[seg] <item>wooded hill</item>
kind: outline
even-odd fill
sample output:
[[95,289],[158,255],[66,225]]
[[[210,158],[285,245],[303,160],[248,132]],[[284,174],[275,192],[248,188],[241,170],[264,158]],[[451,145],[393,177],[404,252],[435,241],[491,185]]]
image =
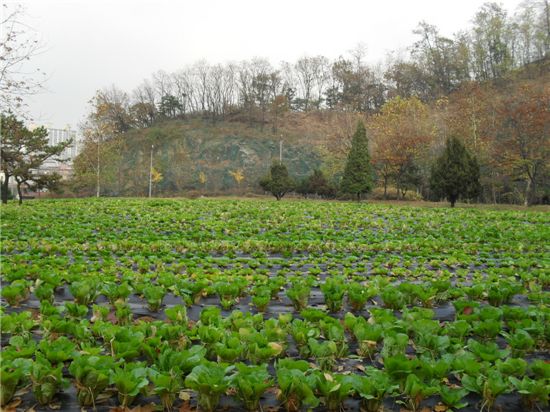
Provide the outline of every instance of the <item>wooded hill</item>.
[[[342,172],[351,136],[357,121],[361,119],[366,122],[379,186],[395,186],[401,157],[386,152],[397,152],[415,157],[424,178],[414,189],[429,195],[426,181],[431,159],[443,145],[446,137],[459,135],[480,159],[482,166],[483,201],[523,203],[527,176],[518,169],[526,164],[537,173],[533,180],[537,183],[535,201],[540,202],[548,191],[548,107],[550,92],[550,60],[546,59],[519,70],[504,79],[482,83],[471,82],[447,96],[431,103],[424,103],[414,98],[395,98],[387,102],[378,113],[370,114],[341,111],[314,110],[307,112],[286,111],[275,119],[269,114],[262,120],[243,119],[244,115],[238,111],[217,122],[203,115],[189,115],[182,119],[162,119],[150,127],[132,129],[100,142],[100,166],[101,194],[113,196],[141,196],[147,193],[151,150],[153,146],[154,194],[165,196],[184,195],[190,191],[203,194],[241,194],[261,191],[257,182],[268,170],[272,162],[278,159],[281,140],[283,160],[292,176],[300,180],[319,167],[333,181],[338,181]],[[88,141],[85,150],[75,163],[76,177],[72,183],[73,190],[81,194],[93,194],[96,188],[97,142]],[[530,118],[533,124],[524,124],[527,130],[523,140],[510,129],[521,116]],[[517,118],[503,119],[507,109],[513,110]],[[521,105],[531,112],[522,114],[514,105]]]
[[71,187],[78,195],[96,192],[98,165],[101,194],[117,196],[141,196],[147,192],[150,160],[153,152],[154,192],[162,196],[182,195],[191,190],[207,194],[222,192],[238,194],[259,190],[258,182],[279,155],[279,141],[283,142],[283,160],[292,176],[299,179],[320,168],[331,182],[338,184],[357,121],[362,119],[366,125],[377,186],[386,189],[391,186],[431,198],[428,179],[433,161],[450,137],[457,137],[476,156],[481,168],[482,191],[478,201],[489,202],[538,203],[549,197],[550,126],[550,7],[548,2],[527,1],[511,17],[496,3],[487,3],[475,15],[472,28],[451,38],[441,35],[436,27],[422,22],[414,32],[418,40],[411,46],[409,59],[393,59],[382,68],[366,65],[364,50],[359,48],[350,54],[332,61],[322,56],[304,57],[293,63],[283,62],[276,68],[263,59],[209,66],[204,60],[174,73],[158,72],[129,94],[114,87],[98,91],[92,100],[89,116],[82,126],[86,147],[75,163],[75,177]]
[[[153,144],[153,167],[160,175],[154,185],[154,193],[160,195],[181,195],[193,189],[202,193],[243,193],[258,190],[258,179],[267,172],[273,160],[279,158],[280,144],[282,140],[283,159],[294,176],[303,177],[323,164],[321,147],[325,137],[315,130],[304,136],[289,122],[275,133],[268,128],[261,130],[238,121],[221,121],[214,124],[201,118],[183,120],[167,120],[149,128],[131,130],[118,137],[100,144],[102,194],[117,196],[137,196],[147,194],[151,148]],[[95,191],[95,171],[92,157],[97,154],[97,148],[90,144],[75,164],[78,180],[74,182],[80,186],[79,191]]]

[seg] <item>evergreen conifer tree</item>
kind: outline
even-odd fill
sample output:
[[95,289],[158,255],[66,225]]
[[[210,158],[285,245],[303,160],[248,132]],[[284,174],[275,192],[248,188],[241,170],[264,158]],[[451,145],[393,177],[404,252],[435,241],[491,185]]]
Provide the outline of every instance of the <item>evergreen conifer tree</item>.
[[269,175],[266,176],[260,180],[260,186],[265,190],[272,193],[276,198],[277,200],[281,200],[282,197],[288,192],[294,189],[295,185],[293,179],[289,176],[288,171],[285,165],[276,161],[271,167]]
[[340,188],[342,192],[355,195],[358,201],[363,193],[368,193],[372,188],[373,180],[366,130],[363,122],[359,122],[353,136],[351,149],[348,156]]
[[456,138],[452,138],[447,140],[446,146],[444,151],[432,167],[430,179],[430,186],[434,193],[441,198],[447,198],[453,208],[456,202],[460,197],[464,198],[471,199],[479,195],[480,189],[480,169],[476,158],[469,153],[464,145]]

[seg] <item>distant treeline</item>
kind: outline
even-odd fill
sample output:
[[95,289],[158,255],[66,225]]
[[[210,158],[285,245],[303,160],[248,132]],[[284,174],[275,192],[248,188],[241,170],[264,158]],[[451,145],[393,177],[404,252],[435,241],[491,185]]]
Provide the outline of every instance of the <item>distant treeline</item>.
[[[439,152],[448,136],[458,137],[478,156],[482,171],[482,193],[479,200],[497,202],[538,202],[548,195],[548,83],[550,40],[550,12],[549,1],[524,1],[511,16],[497,3],[487,3],[475,14],[471,28],[449,37],[441,35],[438,28],[422,21],[414,32],[416,38],[406,57],[390,56],[385,64],[374,66],[367,64],[365,50],[360,47],[333,61],[324,56],[304,57],[294,62],[283,62],[276,67],[265,59],[257,58],[243,62],[212,65],[203,60],[174,73],[157,72],[128,94],[114,86],[97,92],[91,102],[91,111],[82,129],[90,151],[97,141],[116,140],[131,130],[157,127],[165,121],[199,118],[214,124],[225,121],[238,122],[275,135],[279,129],[299,133],[305,130],[322,137],[311,142],[325,160],[325,170],[330,179],[339,179],[356,118],[365,119],[372,147],[372,158],[380,186],[399,186],[403,176],[413,168],[420,170],[417,191],[422,192],[431,159]],[[76,173],[86,173],[92,166],[81,160]],[[299,119],[309,123],[298,128],[291,125]]]

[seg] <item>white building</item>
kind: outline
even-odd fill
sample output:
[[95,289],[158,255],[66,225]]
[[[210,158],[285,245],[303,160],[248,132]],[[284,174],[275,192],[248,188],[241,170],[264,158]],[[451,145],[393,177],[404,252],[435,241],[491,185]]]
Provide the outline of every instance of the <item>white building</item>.
[[[60,129],[44,126],[48,133],[48,144],[51,146],[71,140],[71,144],[63,151],[59,157],[61,159],[66,159],[66,162],[61,162],[51,159],[46,160],[38,170],[43,173],[53,173],[55,172],[61,175],[64,180],[71,176],[73,169],[73,161],[83,148],[82,141],[77,135],[76,131],[71,129],[71,128],[68,124],[64,129]],[[10,190],[16,197],[15,183],[14,179],[10,177],[9,186]],[[30,125],[28,129],[32,130],[41,126],[35,125]],[[3,182],[4,178],[4,173],[0,171],[0,182]],[[26,187],[22,189],[26,192]]]
[[61,162],[51,159],[46,160],[40,169],[41,170],[47,172],[56,172],[60,174],[65,178],[69,177],[72,172],[72,165],[75,158],[80,152],[82,148],[81,140],[79,140],[76,131],[71,129],[69,125],[63,129],[47,127],[46,128],[48,132],[49,145],[54,145],[71,140],[72,142],[61,154],[59,158],[67,160],[65,162]]

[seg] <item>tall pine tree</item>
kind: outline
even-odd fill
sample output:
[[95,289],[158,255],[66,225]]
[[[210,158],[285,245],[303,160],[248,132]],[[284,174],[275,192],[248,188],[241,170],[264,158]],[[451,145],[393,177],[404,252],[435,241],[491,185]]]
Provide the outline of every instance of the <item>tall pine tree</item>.
[[361,195],[367,193],[372,189],[373,181],[373,175],[368,147],[368,143],[365,126],[362,121],[360,121],[353,136],[351,148],[347,160],[341,184],[341,191],[356,196],[357,200],[361,200]]
[[464,145],[456,138],[452,138],[447,140],[446,146],[444,151],[432,167],[430,179],[430,186],[434,193],[441,198],[447,198],[453,208],[459,198],[471,199],[479,195],[480,189],[480,172],[479,165],[476,158],[469,153]]

